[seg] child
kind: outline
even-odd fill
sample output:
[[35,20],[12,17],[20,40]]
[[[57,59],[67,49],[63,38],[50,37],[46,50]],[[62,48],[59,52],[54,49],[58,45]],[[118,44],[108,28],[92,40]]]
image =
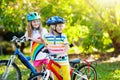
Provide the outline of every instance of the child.
[[[51,54],[55,54],[59,57],[65,57],[60,59],[58,58],[54,60],[59,63],[62,67],[61,66],[62,72],[60,71],[57,73],[61,73],[63,77],[63,80],[71,80],[70,75],[70,68],[68,58],[67,52],[69,47],[68,44],[67,38],[63,33],[62,35],[62,30],[63,30],[65,26],[64,23],[65,22],[64,19],[58,16],[52,16],[54,17],[50,17],[47,21],[46,24],[47,22],[47,24],[50,28],[50,33],[45,35],[44,38],[44,40],[46,44],[47,49],[48,49]],[[55,80],[57,79],[55,76]],[[57,69],[56,66],[55,69]]]
[[30,12],[27,16],[28,24],[28,28],[26,32],[25,37],[28,39],[26,40],[30,40],[31,48],[32,58],[33,64],[35,67],[38,73],[39,72],[42,70],[42,66],[40,65],[44,64],[47,64],[48,63],[48,59],[44,57],[45,55],[46,54],[42,54],[41,51],[44,47],[42,37],[46,34],[48,33],[46,29],[42,27],[42,23],[40,21],[40,15],[36,12]]

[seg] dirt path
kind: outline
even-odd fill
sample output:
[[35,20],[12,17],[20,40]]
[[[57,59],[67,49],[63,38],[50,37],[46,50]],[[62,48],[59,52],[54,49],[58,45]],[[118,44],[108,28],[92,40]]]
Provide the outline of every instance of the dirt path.
[[113,62],[120,61],[120,55],[117,55],[117,56],[113,54],[109,53],[107,54],[93,54],[87,55],[75,54],[71,54],[69,55],[70,61],[72,59],[79,58],[83,60],[85,59],[94,61],[103,62],[103,63],[106,62]]

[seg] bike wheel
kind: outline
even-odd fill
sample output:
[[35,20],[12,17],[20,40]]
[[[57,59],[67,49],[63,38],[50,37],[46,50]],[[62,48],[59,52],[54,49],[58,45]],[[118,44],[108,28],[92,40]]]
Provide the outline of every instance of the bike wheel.
[[[79,74],[73,74],[73,79],[71,80],[97,80],[97,73],[94,67],[90,65],[91,66],[89,66],[85,64],[85,65],[80,66],[77,70],[76,72]],[[86,79],[80,78],[82,77],[78,75],[81,75],[87,78],[88,79]]]
[[[30,80],[37,80],[38,77],[39,79],[40,80],[45,80],[44,76],[45,78],[45,74],[43,73],[38,73],[34,75],[33,75],[27,79]],[[53,80],[49,75],[49,79],[47,80]]]
[[[7,71],[9,70],[6,70],[6,69],[8,69],[9,64],[7,67],[7,64],[8,64],[8,60],[2,60],[0,61],[0,80],[23,80],[21,79],[21,73],[20,70],[15,63],[12,63],[12,65],[10,69],[9,73]],[[5,76],[8,75],[7,78],[5,79],[5,77],[2,77],[5,71],[6,70],[7,73],[5,74]],[[8,74],[7,74],[8,73]]]

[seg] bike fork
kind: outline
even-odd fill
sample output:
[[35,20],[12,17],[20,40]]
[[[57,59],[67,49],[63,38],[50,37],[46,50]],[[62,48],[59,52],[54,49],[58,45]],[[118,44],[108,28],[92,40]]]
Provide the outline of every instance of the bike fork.
[[10,70],[12,66],[12,64],[16,56],[14,55],[13,57],[12,55],[8,61],[7,66],[2,76],[2,80],[7,80],[7,78],[9,74]]
[[45,71],[44,80],[48,80],[48,79],[50,75],[50,70],[46,69],[48,70]]

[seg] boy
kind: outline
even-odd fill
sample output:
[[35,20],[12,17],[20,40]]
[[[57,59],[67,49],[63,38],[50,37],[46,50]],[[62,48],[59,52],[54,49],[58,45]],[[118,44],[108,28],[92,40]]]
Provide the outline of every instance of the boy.
[[[45,35],[44,38],[44,40],[46,44],[46,46],[50,53],[53,54],[57,55],[57,58],[57,59],[54,60],[59,63],[61,66],[62,72],[59,71],[58,73],[62,73],[61,74],[63,78],[63,80],[71,80],[70,75],[70,69],[68,57],[67,52],[69,47],[68,44],[67,38],[63,33],[62,35],[62,30],[63,30],[65,26],[64,21],[65,23],[64,19],[58,16],[52,16],[54,17],[50,17],[47,21],[46,24],[47,22],[47,24],[50,28],[50,33]],[[62,57],[61,58],[60,60],[58,57]],[[55,80],[57,79],[55,76]],[[55,69],[57,69],[56,66]]]

